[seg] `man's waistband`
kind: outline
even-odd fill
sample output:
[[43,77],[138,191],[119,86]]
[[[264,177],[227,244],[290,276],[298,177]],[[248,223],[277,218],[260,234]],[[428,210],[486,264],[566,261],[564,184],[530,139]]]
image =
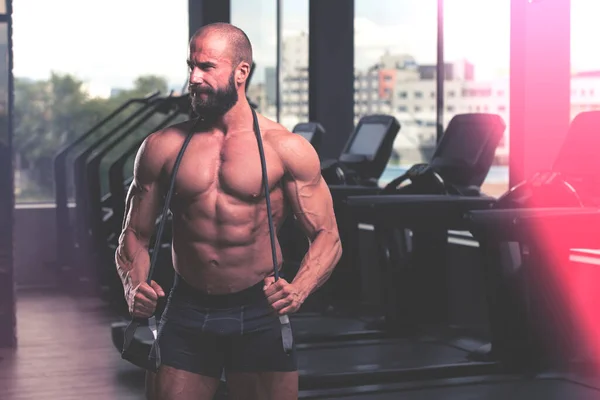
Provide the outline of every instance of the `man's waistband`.
[[188,301],[203,307],[214,308],[228,308],[254,304],[265,300],[265,295],[263,290],[264,284],[262,280],[252,286],[237,292],[224,294],[209,294],[198,289],[192,286],[187,282],[178,274],[176,274],[173,286],[173,295],[178,297],[181,296]]

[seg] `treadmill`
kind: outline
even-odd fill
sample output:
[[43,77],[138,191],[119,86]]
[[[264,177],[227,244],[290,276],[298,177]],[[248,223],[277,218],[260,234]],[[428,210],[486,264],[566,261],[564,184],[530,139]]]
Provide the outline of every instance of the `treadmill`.
[[[528,365],[531,369],[552,368],[589,362],[589,344],[584,342],[582,332],[589,328],[589,316],[580,317],[582,310],[590,305],[582,294],[580,271],[570,260],[571,248],[600,249],[600,165],[597,153],[600,143],[600,111],[579,113],[573,120],[566,138],[551,170],[539,172],[512,188],[497,201],[493,209],[469,212],[467,216],[474,236],[482,244],[480,248],[486,259],[485,268],[493,283],[490,289],[491,306],[495,311],[496,337],[491,347],[505,351],[508,347],[514,354],[514,362]],[[519,331],[506,329],[508,325],[520,327]],[[500,257],[513,263],[501,262]]]
[[[485,278],[492,330],[491,352],[472,351],[470,359],[483,360],[498,366],[498,373],[442,379],[438,376],[410,382],[380,382],[360,386],[327,388],[323,390],[302,390],[299,399],[337,398],[344,399],[436,399],[440,398],[515,399],[597,399],[600,395],[600,385],[595,377],[584,374],[564,371],[589,367],[589,350],[576,341],[580,338],[573,328],[572,309],[562,297],[550,272],[560,270],[570,272],[567,250],[573,247],[597,247],[600,242],[600,222],[598,168],[596,160],[593,172],[585,163],[594,162],[600,130],[600,113],[579,115],[574,120],[560,155],[552,171],[544,171],[511,189],[496,202],[490,202],[491,209],[468,210],[469,205],[460,206],[460,202],[444,205],[442,199],[435,200],[430,195],[422,200],[439,219],[452,214],[442,225],[454,224],[471,231],[481,244],[480,248],[485,257]],[[366,215],[376,219],[368,209],[375,207],[403,214],[401,206],[393,207],[395,195],[383,203],[363,197],[349,198],[348,202]],[[519,254],[501,257],[501,252],[510,250],[509,242],[520,245]],[[548,236],[561,245],[556,253],[547,245]],[[412,220],[398,215],[393,218],[404,225]],[[419,212],[419,208],[407,203],[411,212]],[[501,260],[519,260],[513,266]]]
[[[307,343],[346,339],[382,339],[394,336],[400,322],[408,317],[397,311],[413,301],[409,298],[403,299],[392,296],[397,292],[395,280],[382,275],[387,269],[388,260],[366,256],[361,261],[361,249],[368,248],[364,242],[386,243],[387,239],[380,229],[364,233],[368,238],[359,238],[357,227],[359,223],[374,225],[375,220],[356,213],[355,209],[348,207],[348,200],[357,195],[369,194],[368,199],[379,199],[380,195],[402,193],[400,197],[412,199],[413,204],[419,205],[423,196],[418,196],[416,203],[409,193],[444,193],[443,200],[467,197],[467,205],[474,203],[478,205],[489,204],[493,199],[479,195],[479,189],[490,168],[496,148],[505,130],[505,124],[499,116],[494,114],[460,114],[451,120],[429,164],[418,164],[409,169],[406,173],[390,182],[383,190],[377,187],[346,185],[334,185],[330,186],[337,207],[336,212],[341,233],[350,232],[342,241],[345,253],[350,250],[349,258],[353,259],[352,269],[345,265],[338,265],[334,271],[346,267],[345,281],[366,282],[369,275],[374,275],[375,279],[370,279],[383,293],[378,304],[356,312],[362,305],[350,302],[355,310],[311,314],[300,312],[291,317],[298,340]],[[420,232],[412,237],[412,244],[418,247],[421,243],[432,244],[443,250],[447,240],[447,228],[442,233]],[[421,252],[421,264],[432,262],[444,263],[443,252],[431,252],[426,250]],[[431,216],[422,212],[413,218],[418,227]],[[352,138],[345,149],[356,149],[356,143],[364,139]],[[355,295],[364,289],[357,285],[351,288]],[[439,256],[441,260],[425,259],[431,254]],[[383,164],[379,158],[377,168],[381,168]],[[349,285],[341,280],[337,285]],[[437,286],[443,285],[444,281],[438,280]],[[389,215],[382,214],[384,218],[389,220]],[[410,186],[403,184],[411,180]],[[463,142],[470,142],[467,147]],[[325,287],[333,283],[328,282]]]
[[[490,170],[496,149],[505,129],[505,122],[497,114],[460,114],[453,117],[439,143],[430,162],[426,164],[416,164],[401,176],[393,180],[376,196],[349,196],[346,203],[357,220],[374,226],[380,262],[384,267],[383,276],[386,310],[383,324],[387,329],[397,332],[404,332],[420,325],[438,325],[447,323],[447,270],[445,251],[448,240],[448,230],[467,230],[468,226],[463,218],[463,213],[469,210],[490,207],[496,200],[480,192],[480,188]],[[421,307],[417,312],[416,305]]]

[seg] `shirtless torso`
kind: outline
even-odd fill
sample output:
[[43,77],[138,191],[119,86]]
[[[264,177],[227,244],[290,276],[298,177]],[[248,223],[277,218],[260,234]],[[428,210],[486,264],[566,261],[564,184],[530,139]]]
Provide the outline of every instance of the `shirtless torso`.
[[[191,285],[209,294],[219,294],[237,292],[254,284],[273,273],[272,256],[260,159],[255,134],[251,129],[224,133],[220,132],[198,132],[192,139],[184,155],[177,175],[172,203],[173,221],[173,261],[175,270]],[[269,182],[271,205],[275,228],[279,226],[290,209],[284,205],[284,194],[285,168],[278,152],[278,144],[297,145],[300,138],[292,138],[290,133],[277,124],[260,117],[259,122],[262,134]],[[178,152],[186,135],[187,123],[159,134],[156,147],[165,151],[163,187],[170,176]],[[281,263],[281,252],[278,245],[278,259]]]

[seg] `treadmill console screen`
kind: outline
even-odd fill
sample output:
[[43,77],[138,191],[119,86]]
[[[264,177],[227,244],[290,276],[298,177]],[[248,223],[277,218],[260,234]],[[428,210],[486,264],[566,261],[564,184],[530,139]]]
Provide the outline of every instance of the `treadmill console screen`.
[[369,156],[375,156],[380,147],[382,141],[386,135],[388,128],[386,125],[380,124],[362,124],[356,134],[348,152],[348,154]]

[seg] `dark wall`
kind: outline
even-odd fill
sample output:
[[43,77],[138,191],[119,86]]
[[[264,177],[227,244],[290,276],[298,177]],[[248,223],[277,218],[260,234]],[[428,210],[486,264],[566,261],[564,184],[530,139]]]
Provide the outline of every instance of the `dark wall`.
[[191,37],[197,29],[207,24],[217,22],[230,22],[230,0],[188,0],[188,10],[189,36]]
[[15,327],[16,322],[13,277],[13,207],[14,201],[12,160],[10,131],[7,127],[7,118],[5,114],[0,116],[0,219],[1,223],[0,232],[0,319],[0,347],[11,347],[16,344]]
[[12,101],[12,37],[12,25],[10,21],[11,7],[11,2],[7,0],[6,5],[6,14],[0,15],[0,72],[0,322],[0,348],[16,346],[16,311],[14,290],[13,241],[13,230],[14,220],[13,211],[14,205],[12,141],[12,123],[11,119]]
[[320,122],[327,132],[322,141],[320,153],[323,158],[338,158],[345,144],[354,128],[354,0],[310,0],[309,11],[309,120]]

